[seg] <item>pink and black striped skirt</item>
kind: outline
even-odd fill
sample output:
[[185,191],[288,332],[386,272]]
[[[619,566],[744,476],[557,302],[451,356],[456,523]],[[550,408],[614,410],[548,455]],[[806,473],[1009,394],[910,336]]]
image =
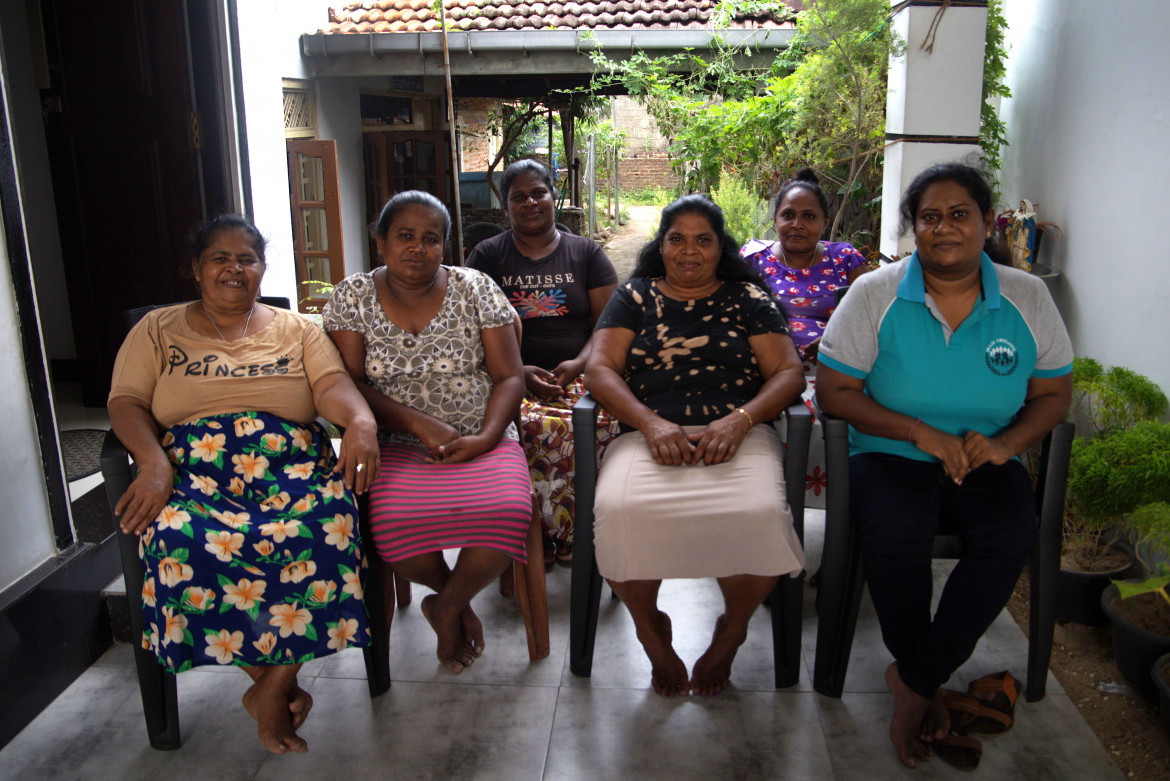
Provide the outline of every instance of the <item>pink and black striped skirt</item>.
[[383,560],[391,562],[450,548],[483,547],[498,550],[520,562],[526,562],[526,537],[532,514],[531,482],[527,462],[520,444],[515,440],[503,437],[496,447],[469,462],[454,464],[430,464],[425,461],[426,452],[420,448],[394,443],[382,445],[380,474],[370,493],[370,525],[378,554]]

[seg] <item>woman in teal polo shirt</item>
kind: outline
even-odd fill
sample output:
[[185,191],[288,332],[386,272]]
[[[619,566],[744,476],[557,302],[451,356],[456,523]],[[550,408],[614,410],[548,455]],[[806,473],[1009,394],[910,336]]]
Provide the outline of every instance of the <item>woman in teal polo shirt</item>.
[[[930,743],[947,737],[951,725],[939,689],[963,662],[1006,603],[1035,542],[1036,524],[1031,482],[1016,456],[1041,440],[1067,414],[1071,393],[1072,348],[1062,321],[1042,281],[1024,272],[994,264],[983,248],[994,217],[989,186],[974,168],[946,163],[926,170],[912,182],[901,204],[903,230],[913,227],[917,250],[912,256],[859,278],[834,315],[822,339],[816,394],[822,409],[851,423],[851,511],[861,530],[864,571],[885,642],[895,659],[885,676],[896,703],[889,734],[903,762],[911,767],[931,754]],[[964,555],[949,577],[935,616],[931,617],[931,548],[939,517],[945,511],[964,535]]]

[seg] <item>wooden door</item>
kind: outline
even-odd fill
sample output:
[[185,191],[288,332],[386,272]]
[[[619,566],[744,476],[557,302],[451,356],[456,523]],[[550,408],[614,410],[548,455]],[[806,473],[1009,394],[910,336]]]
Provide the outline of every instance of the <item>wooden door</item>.
[[303,312],[319,312],[328,299],[328,291],[345,276],[338,188],[336,140],[299,140],[291,139],[286,141],[294,239],[294,255],[298,293],[298,309]]
[[[432,193],[451,209],[450,194],[453,190],[447,135],[439,130],[418,132],[370,132],[363,135],[365,167],[367,214],[369,223],[374,224],[388,199],[397,192],[416,189]],[[376,248],[371,240],[371,265],[378,263]]]
[[[206,14],[206,2],[174,0],[109,0],[85,7],[84,13],[70,0],[44,0],[42,7],[53,84],[46,97],[46,132],[74,333],[86,405],[105,405],[113,362],[125,332],[123,311],[144,304],[181,301],[194,296],[194,288],[181,280],[183,238],[188,227],[203,217],[194,141],[190,132],[191,102],[184,9],[189,4],[191,14]],[[207,212],[223,211],[225,192],[207,192]],[[200,129],[204,136],[219,132],[205,121]]]

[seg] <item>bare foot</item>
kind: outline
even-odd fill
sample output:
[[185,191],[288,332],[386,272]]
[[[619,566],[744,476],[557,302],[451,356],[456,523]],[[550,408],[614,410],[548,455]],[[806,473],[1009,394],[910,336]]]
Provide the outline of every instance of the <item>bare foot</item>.
[[460,613],[459,621],[463,637],[473,650],[475,657],[481,656],[485,648],[483,625],[478,617],[469,605]]
[[932,753],[929,745],[918,738],[928,711],[931,707],[932,701],[919,695],[907,687],[901,679],[895,662],[890,664],[885,673],[886,684],[896,700],[890,727],[890,738],[898,752],[901,760],[906,767],[915,768],[919,759],[928,759]]
[[458,615],[443,615],[437,609],[441,607],[437,595],[432,594],[424,598],[420,604],[420,610],[438,637],[437,656],[450,672],[458,674],[473,663],[475,658],[474,649],[464,640],[460,628]]
[[289,751],[304,753],[308,751],[307,743],[296,734],[292,722],[295,717],[291,712],[292,701],[288,690],[283,690],[269,681],[261,680],[253,685],[245,692],[242,702],[247,712],[257,721],[259,740],[264,747],[275,754],[282,754]]
[[639,628],[637,635],[652,664],[652,687],[656,693],[665,697],[684,696],[689,694],[690,689],[685,665],[671,646],[672,634],[672,626],[668,615],[659,610],[656,625],[644,632]]
[[690,683],[691,689],[702,696],[712,696],[720,692],[729,685],[730,670],[738,649],[747,638],[746,626],[738,631],[728,627],[725,616],[721,615],[716,622],[711,644],[701,657],[695,663]]
[[288,705],[288,709],[291,715],[291,725],[294,730],[298,729],[304,722],[313,705],[313,700],[310,694],[294,683],[294,687],[289,696]]
[[919,739],[930,744],[943,739],[951,733],[951,721],[944,697],[942,688],[940,688],[932,699],[922,722],[918,735]]

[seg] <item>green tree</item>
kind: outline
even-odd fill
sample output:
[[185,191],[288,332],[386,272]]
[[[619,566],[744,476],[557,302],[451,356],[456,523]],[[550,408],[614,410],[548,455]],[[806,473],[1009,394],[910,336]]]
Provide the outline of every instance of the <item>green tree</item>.
[[[797,32],[787,51],[776,57],[766,70],[746,71],[736,66],[736,57],[744,52],[717,39],[711,50],[653,58],[640,51],[619,64],[594,51],[598,89],[619,81],[648,111],[670,143],[675,164],[685,175],[687,189],[711,189],[725,166],[740,173],[758,196],[767,198],[786,173],[805,164],[814,168],[829,187],[846,199],[859,200],[876,213],[881,183],[880,159],[884,146],[886,70],[890,55],[901,52],[901,43],[889,32],[889,0],[811,0],[796,18]],[[737,14],[771,8],[775,14],[787,12],[787,6],[777,0],[723,0],[716,18],[734,18]],[[854,226],[842,226],[843,210],[839,210],[832,224],[831,237],[850,232]]]

